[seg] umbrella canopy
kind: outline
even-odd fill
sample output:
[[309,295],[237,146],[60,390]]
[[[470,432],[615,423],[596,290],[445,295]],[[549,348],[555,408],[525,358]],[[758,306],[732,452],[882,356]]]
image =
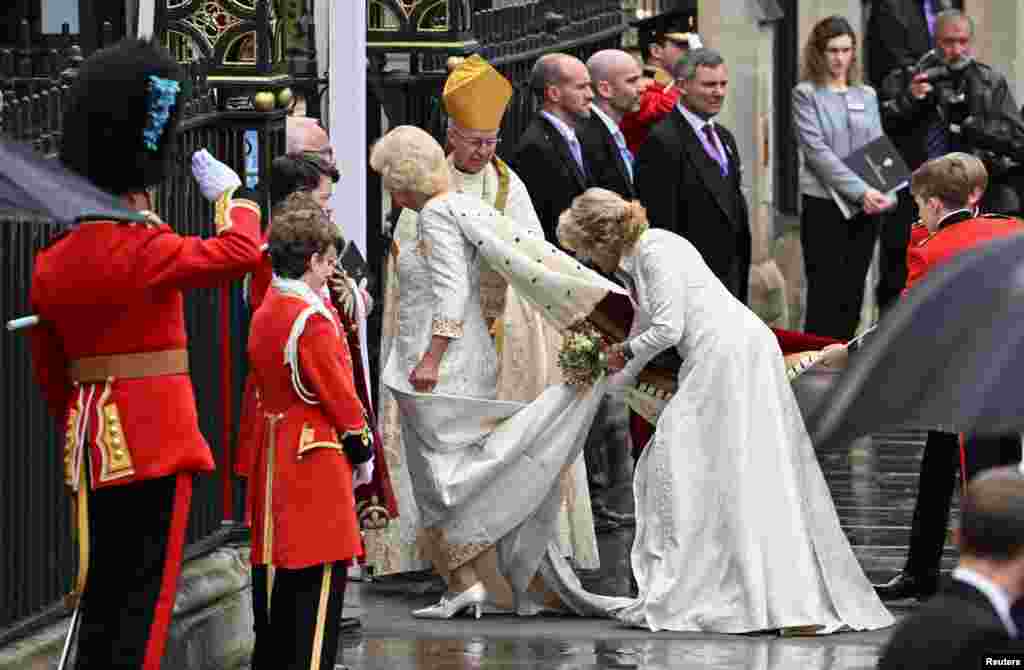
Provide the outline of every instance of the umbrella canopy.
[[97,188],[84,178],[68,170],[57,160],[44,158],[25,143],[0,140],[0,214],[31,215],[64,223],[85,219],[106,219],[145,222],[145,217],[138,212],[124,208],[115,197]]
[[807,425],[817,446],[829,440],[847,441],[866,433],[895,428],[935,428],[956,432],[1009,433],[1024,429],[1024,234],[997,240],[964,253],[934,271],[882,319],[875,335],[850,357],[850,364]]

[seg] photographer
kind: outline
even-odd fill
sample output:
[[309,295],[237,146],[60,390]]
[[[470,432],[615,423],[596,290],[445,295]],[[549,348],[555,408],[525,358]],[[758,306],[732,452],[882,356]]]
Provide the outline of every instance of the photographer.
[[973,153],[983,160],[992,180],[981,207],[984,211],[1014,213],[1021,211],[1021,199],[1010,183],[1024,161],[1024,125],[1004,76],[969,56],[974,33],[974,22],[959,10],[946,10],[937,15],[935,25],[935,50],[929,52],[910,70],[895,70],[883,82],[883,121],[890,134],[907,137],[905,159],[912,170],[929,159],[954,151]]
[[[982,205],[985,211],[1017,213],[1021,210],[1018,192],[1012,185],[1020,170],[1014,163],[1024,162],[1024,126],[1004,77],[968,56],[975,30],[971,19],[958,10],[946,10],[936,14],[933,33],[936,47],[912,65],[892,71],[884,80],[879,90],[883,126],[901,152],[909,168],[913,171],[927,160],[958,150],[978,155],[984,162],[991,179],[987,196]],[[888,218],[882,233],[882,274],[877,292],[879,306],[885,311],[899,298],[906,281],[905,257],[911,222],[918,216],[908,192],[902,191],[895,211]]]

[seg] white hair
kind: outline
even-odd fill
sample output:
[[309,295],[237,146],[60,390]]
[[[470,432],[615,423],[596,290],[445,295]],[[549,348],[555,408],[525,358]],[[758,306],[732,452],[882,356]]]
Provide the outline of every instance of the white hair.
[[445,189],[448,185],[450,174],[444,150],[430,134],[415,126],[404,125],[396,127],[375,143],[371,150],[370,167],[381,175],[384,188],[390,191],[404,191],[426,196],[431,196]]

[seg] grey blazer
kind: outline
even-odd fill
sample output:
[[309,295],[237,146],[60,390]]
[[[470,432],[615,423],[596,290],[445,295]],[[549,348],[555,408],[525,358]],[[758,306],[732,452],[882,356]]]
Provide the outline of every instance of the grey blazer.
[[883,134],[876,92],[869,86],[852,86],[844,94],[803,81],[793,89],[793,114],[798,143],[804,158],[800,176],[801,193],[822,198],[830,198],[829,187],[833,188],[847,200],[859,203],[869,186],[842,162],[842,158],[879,137]]

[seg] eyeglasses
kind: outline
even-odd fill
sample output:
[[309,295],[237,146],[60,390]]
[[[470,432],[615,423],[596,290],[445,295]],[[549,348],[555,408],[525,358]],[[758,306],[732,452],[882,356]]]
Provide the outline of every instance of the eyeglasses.
[[490,149],[496,148],[500,140],[500,136],[496,136],[493,138],[470,138],[457,131],[453,130],[453,134],[457,135],[466,143],[475,149],[481,149],[485,148]]

